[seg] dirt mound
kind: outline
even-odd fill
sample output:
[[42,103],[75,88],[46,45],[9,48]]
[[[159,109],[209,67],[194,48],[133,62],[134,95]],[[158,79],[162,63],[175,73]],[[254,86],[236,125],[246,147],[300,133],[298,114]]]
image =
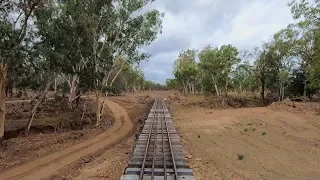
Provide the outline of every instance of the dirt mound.
[[285,111],[275,111],[268,107],[214,110],[206,108],[198,108],[194,107],[191,109],[180,106],[176,106],[172,108],[174,112],[173,120],[182,140],[184,151],[191,153],[188,156],[188,161],[193,170],[196,179],[206,180],[217,179],[319,179],[320,171],[313,168],[319,165],[320,159],[319,152],[320,137],[319,130],[320,130],[319,117],[310,116],[306,117]]
[[228,97],[226,98],[220,98],[208,99],[206,103],[202,103],[201,106],[202,107],[208,107],[216,109],[222,108],[220,109],[234,108],[253,107],[259,107],[260,105],[260,103],[257,99],[256,101],[251,99],[243,98]]
[[286,111],[294,113],[309,115],[319,115],[320,113],[320,103],[312,102],[296,102],[288,100],[284,100],[286,101],[276,102],[272,103],[269,107],[274,110],[279,110]]
[[137,97],[137,102],[140,104],[147,104],[151,102],[153,98],[148,95],[146,96],[137,96],[136,99]]
[[183,106],[185,107],[189,107],[196,106],[217,109],[239,108],[248,107],[260,107],[261,105],[259,99],[255,98],[235,97],[221,97],[211,96],[195,95],[183,96],[176,93],[174,94],[176,95],[170,96],[168,98],[170,102],[170,103]]
[[180,94],[176,93],[173,95],[169,95],[168,98],[170,101],[180,102],[181,101],[181,97],[183,97],[178,95]]

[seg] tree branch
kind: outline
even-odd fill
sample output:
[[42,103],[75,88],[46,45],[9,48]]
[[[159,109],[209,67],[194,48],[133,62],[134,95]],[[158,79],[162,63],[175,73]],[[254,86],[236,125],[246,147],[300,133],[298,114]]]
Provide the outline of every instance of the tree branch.
[[72,102],[80,96],[82,95],[83,91],[82,91],[78,94],[80,95],[78,95],[74,98],[70,101]]
[[69,77],[67,78],[63,73],[61,74],[63,78],[67,81],[68,84],[71,88],[71,83]]
[[22,11],[14,22],[14,28],[15,28],[17,23],[21,16],[22,16],[23,12]]
[[115,76],[114,77],[110,84],[111,87],[113,83],[119,74],[122,70],[125,63],[125,61],[123,61],[119,70]]

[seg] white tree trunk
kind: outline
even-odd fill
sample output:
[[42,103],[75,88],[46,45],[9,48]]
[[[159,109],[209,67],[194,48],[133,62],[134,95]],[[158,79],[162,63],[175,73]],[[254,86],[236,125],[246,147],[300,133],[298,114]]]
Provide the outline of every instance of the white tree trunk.
[[212,80],[214,84],[217,97],[218,96],[220,96],[219,91],[217,84],[213,75],[212,76]]
[[72,101],[75,99],[76,95],[76,91],[77,85],[79,81],[79,79],[77,75],[73,75],[70,89],[69,102],[68,100],[69,107],[71,107]]
[[5,91],[6,85],[7,76],[8,68],[7,64],[0,64],[0,138],[1,140],[4,135],[5,118],[6,110],[5,104],[6,98],[5,94],[6,95]]
[[46,85],[45,89],[42,92],[39,98],[36,103],[31,112],[31,117],[29,121],[28,122],[25,132],[27,134],[29,131],[33,120],[38,107],[39,107],[39,106],[45,98],[46,95],[50,88],[50,87],[54,80],[54,78],[52,78]]
[[225,96],[228,96],[228,81],[226,81],[225,90]]
[[285,87],[283,85],[282,94],[282,100],[284,100],[285,94]]
[[195,83],[192,83],[192,94],[195,95]]
[[307,96],[307,82],[308,81],[304,80],[304,92],[303,95],[305,99]]
[[57,92],[57,79],[55,77],[54,82],[54,94],[58,93]]
[[125,91],[127,92],[128,91],[127,86],[127,80],[125,78],[124,87]]
[[220,96],[219,90],[217,85],[214,81],[215,91],[216,89],[216,95],[219,96]]
[[86,101],[85,102],[83,106],[83,111],[80,122],[80,126],[82,126],[82,122],[87,108],[87,105],[89,101],[89,93],[87,93]]
[[101,109],[100,111],[101,104],[100,100],[101,92],[98,90],[97,89],[95,93],[96,95],[96,122],[95,126],[98,127],[100,125],[101,117]]
[[188,88],[186,84],[184,82],[183,86],[184,90],[184,94],[185,96],[188,92]]

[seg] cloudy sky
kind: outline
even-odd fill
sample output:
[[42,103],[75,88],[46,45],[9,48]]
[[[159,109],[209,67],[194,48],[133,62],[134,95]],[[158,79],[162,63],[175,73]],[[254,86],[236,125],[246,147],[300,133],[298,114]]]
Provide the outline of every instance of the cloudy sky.
[[276,32],[293,22],[288,5],[289,0],[157,0],[147,8],[155,8],[166,14],[163,20],[163,33],[150,46],[145,49],[152,55],[148,62],[141,63],[141,66],[145,74],[146,79],[154,81],[158,83],[164,84],[166,79],[173,77],[172,72],[173,64],[180,51],[189,48],[201,49],[205,46],[209,44],[213,46],[219,46],[225,44],[231,44],[242,50],[246,49],[249,50],[267,40]]

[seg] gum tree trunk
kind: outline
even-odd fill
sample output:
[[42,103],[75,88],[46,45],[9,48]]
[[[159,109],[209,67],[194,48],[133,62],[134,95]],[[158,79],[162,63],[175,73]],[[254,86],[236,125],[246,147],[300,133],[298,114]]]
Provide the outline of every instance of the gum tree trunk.
[[213,83],[214,83],[214,85],[217,97],[218,96],[220,96],[219,91],[217,84],[213,75],[211,75]]
[[28,134],[29,131],[33,120],[35,115],[37,111],[37,109],[42,102],[45,98],[46,95],[50,88],[50,87],[52,84],[54,80],[54,78],[52,79],[47,83],[45,88],[41,94],[35,105],[32,110],[31,115],[31,117],[29,121],[28,122],[27,126],[25,130],[25,134]]
[[225,96],[228,96],[228,81],[226,81],[225,90]]
[[261,83],[261,90],[260,94],[261,98],[261,102],[265,107],[265,80],[264,79],[260,79]]
[[5,87],[6,89],[6,83],[8,67],[7,64],[0,64],[0,139],[2,139],[4,135],[5,118],[6,110],[5,106],[6,96]]
[[100,92],[102,91],[96,90],[96,94],[95,92],[96,96],[96,125],[94,126],[98,127],[100,125],[101,117],[101,110],[100,112],[101,106],[100,97],[102,93]]
[[307,82],[308,81],[304,80],[304,90],[303,97],[306,98],[307,96]]
[[77,75],[73,75],[70,89],[70,94],[68,102],[69,108],[73,107],[72,106],[72,103],[76,96],[76,92],[77,84],[79,80]]

